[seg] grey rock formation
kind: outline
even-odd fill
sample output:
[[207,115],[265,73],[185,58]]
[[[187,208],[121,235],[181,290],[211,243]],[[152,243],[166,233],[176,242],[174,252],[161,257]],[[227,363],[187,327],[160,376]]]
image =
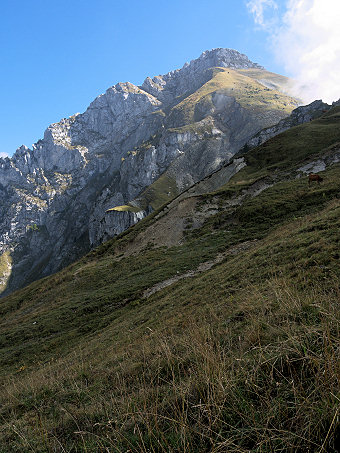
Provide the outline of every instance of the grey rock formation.
[[[88,251],[93,246],[123,231],[159,206],[221,166],[259,130],[276,123],[288,114],[275,104],[257,110],[244,104],[234,93],[232,87],[220,88],[198,97],[190,120],[183,114],[182,103],[188,109],[194,101],[189,97],[215,76],[214,68],[229,68],[233,70],[263,70],[263,68],[236,51],[227,49],[217,49],[203,53],[198,59],[185,64],[183,68],[164,75],[146,79],[140,87],[127,83],[119,83],[95,99],[84,113],[74,115],[48,127],[43,138],[29,148],[21,145],[12,158],[0,158],[0,292],[4,294],[60,269]],[[281,96],[288,103],[294,102],[292,98]]]
[[[293,127],[313,120],[319,117],[330,109],[332,108],[332,106],[322,102],[322,100],[317,100],[306,106],[301,106],[295,109],[289,117],[283,119],[276,124],[260,131],[248,141],[245,146],[245,150],[250,149],[260,145],[271,138]],[[335,102],[333,106],[337,105]]]
[[173,102],[175,97],[194,91],[209,80],[210,73],[207,71],[211,68],[218,67],[238,69],[265,69],[257,63],[251,62],[247,56],[231,49],[219,48],[203,52],[199,58],[187,63],[180,69],[172,71],[165,75],[160,75],[153,78],[148,77],[140,87],[164,102]]

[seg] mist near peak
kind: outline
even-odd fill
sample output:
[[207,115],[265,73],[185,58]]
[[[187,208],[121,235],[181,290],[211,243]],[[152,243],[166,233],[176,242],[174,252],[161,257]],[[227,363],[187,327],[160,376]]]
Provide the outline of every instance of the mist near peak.
[[282,64],[290,77],[294,80],[291,86],[291,93],[308,103],[318,98],[329,103],[340,99],[340,43],[340,2],[336,0],[286,0],[284,15],[278,16],[278,4],[273,0],[252,0],[247,2],[247,8],[254,18],[255,24],[267,32],[271,48],[276,60]]

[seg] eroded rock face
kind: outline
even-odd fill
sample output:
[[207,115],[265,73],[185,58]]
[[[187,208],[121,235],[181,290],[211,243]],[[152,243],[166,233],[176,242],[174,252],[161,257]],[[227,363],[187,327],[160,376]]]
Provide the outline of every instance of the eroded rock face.
[[[121,232],[142,218],[158,205],[175,196],[222,165],[259,130],[276,122],[287,114],[274,109],[265,115],[248,110],[237,102],[232,95],[220,91],[212,95],[210,104],[200,103],[195,112],[195,125],[176,130],[177,114],[170,115],[172,107],[199,88],[211,78],[211,68],[262,69],[243,55],[230,49],[216,49],[205,53],[180,69],[164,75],[146,79],[140,88],[130,83],[119,83],[95,99],[84,113],[74,115],[48,127],[43,138],[29,148],[21,145],[12,158],[0,158],[0,292],[7,293],[28,283],[58,270],[88,251],[93,246]],[[110,208],[128,204],[136,208],[128,211],[107,212]],[[158,183],[157,189],[147,189]]]

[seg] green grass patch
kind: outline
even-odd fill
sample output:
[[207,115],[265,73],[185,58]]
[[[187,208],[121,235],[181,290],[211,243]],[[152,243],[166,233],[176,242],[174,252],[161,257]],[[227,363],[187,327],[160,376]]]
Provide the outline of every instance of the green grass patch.
[[307,159],[311,159],[324,151],[328,147],[340,141],[339,117],[331,115],[329,116],[326,115],[309,123],[294,127],[283,133],[267,141],[267,142],[245,154],[245,158],[248,165],[238,175],[239,179],[248,173],[265,168],[272,171],[276,169],[288,169],[296,166],[296,163]]
[[163,205],[167,203],[179,194],[178,188],[175,180],[169,176],[165,174],[163,174],[153,183],[144,190],[141,195],[135,200],[140,204],[143,209],[147,209],[150,205],[154,211],[159,208]]
[[[215,68],[211,70],[212,74],[211,79],[195,92],[186,98],[173,108],[171,114],[181,119],[181,126],[196,122],[195,110],[199,104],[205,104],[208,109],[212,104],[211,97],[213,93],[218,92],[224,93],[235,98],[238,103],[244,108],[259,112],[264,112],[275,109],[280,110],[289,114],[296,106],[296,100],[278,91],[267,88],[246,73],[228,68]],[[270,80],[272,73],[265,73]]]

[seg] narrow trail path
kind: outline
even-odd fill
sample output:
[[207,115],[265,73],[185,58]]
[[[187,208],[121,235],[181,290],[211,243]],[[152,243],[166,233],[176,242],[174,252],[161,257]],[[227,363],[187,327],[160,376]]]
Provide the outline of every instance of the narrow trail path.
[[225,252],[218,254],[214,260],[204,262],[199,264],[196,270],[191,270],[183,274],[175,276],[168,279],[158,283],[152,287],[144,291],[142,298],[145,299],[149,297],[155,293],[173,284],[180,280],[193,277],[210,269],[215,265],[220,263],[228,256],[234,256],[250,248],[256,244],[257,240],[251,240],[241,243],[229,248]]

